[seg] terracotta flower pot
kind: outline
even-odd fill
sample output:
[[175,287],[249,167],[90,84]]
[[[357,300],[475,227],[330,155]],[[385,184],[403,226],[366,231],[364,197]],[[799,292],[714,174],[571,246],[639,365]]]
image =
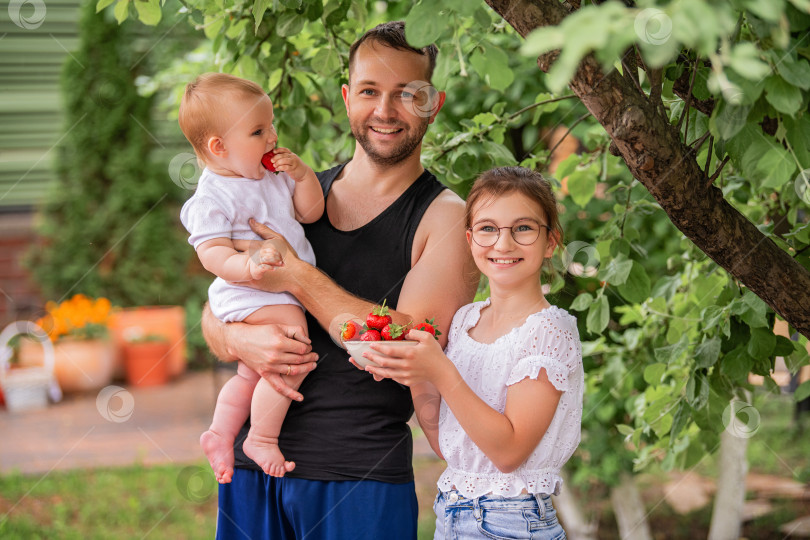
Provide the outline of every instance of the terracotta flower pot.
[[[112,341],[99,339],[91,340],[80,340],[68,338],[63,338],[54,343],[54,374],[63,392],[76,392],[96,390],[103,388],[111,383],[114,369],[114,346]],[[36,365],[42,365],[43,350],[39,344],[29,340],[21,340],[19,356],[21,365],[25,366]]]
[[124,365],[128,384],[135,386],[149,386],[165,384],[169,380],[170,354],[170,344],[166,342],[144,342],[140,343],[127,343],[124,350]]
[[128,308],[116,312],[111,315],[110,328],[116,346],[118,358],[118,366],[117,375],[123,377],[124,367],[124,360],[127,332],[134,329],[142,335],[156,335],[165,338],[169,345],[168,368],[169,377],[174,377],[183,373],[186,367],[185,314],[184,308],[180,306],[153,306],[149,307]]

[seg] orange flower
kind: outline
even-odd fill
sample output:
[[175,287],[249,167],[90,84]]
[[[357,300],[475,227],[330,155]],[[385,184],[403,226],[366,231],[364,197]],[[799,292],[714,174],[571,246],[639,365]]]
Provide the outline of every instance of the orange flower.
[[47,314],[38,320],[37,324],[48,334],[51,341],[55,341],[64,336],[69,336],[81,339],[91,339],[104,336],[107,332],[107,326],[112,308],[110,301],[106,298],[92,299],[82,294],[78,294],[58,304],[50,301],[45,304]]

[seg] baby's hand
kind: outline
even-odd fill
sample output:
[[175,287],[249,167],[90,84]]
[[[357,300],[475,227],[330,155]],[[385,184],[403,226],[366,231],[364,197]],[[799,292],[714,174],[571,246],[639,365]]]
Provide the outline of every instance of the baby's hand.
[[272,162],[276,170],[280,172],[286,172],[294,181],[299,182],[305,179],[307,175],[312,169],[308,166],[293,152],[286,148],[278,147],[274,151]]
[[259,279],[270,270],[278,266],[283,266],[283,259],[280,253],[271,241],[263,241],[259,249],[252,253],[249,258],[249,267],[251,275],[253,279]]

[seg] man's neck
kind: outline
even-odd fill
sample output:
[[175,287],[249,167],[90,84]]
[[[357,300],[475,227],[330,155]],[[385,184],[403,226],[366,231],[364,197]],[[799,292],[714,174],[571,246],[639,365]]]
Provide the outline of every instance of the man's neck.
[[391,165],[380,164],[372,160],[358,143],[354,155],[344,171],[342,176],[358,187],[362,187],[364,191],[382,195],[389,192],[401,192],[404,185],[408,185],[421,175],[424,171],[420,159],[421,144],[412,155],[397,164]]

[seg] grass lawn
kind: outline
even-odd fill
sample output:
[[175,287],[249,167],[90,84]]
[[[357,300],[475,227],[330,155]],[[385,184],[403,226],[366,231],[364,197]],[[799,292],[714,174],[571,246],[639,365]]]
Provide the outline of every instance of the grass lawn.
[[[216,518],[216,483],[206,463],[193,465],[139,466],[111,469],[80,470],[29,476],[13,474],[0,477],[0,539],[54,538],[179,539],[213,538]],[[793,401],[787,396],[761,396],[755,403],[761,417],[759,431],[750,440],[748,454],[750,471],[775,475],[805,483],[810,482],[810,437],[793,423]],[[650,524],[656,539],[705,538],[711,518],[711,505],[684,516],[676,514],[666,503],[657,504],[653,501],[645,501],[651,511]],[[436,492],[435,483],[444,466],[439,459],[417,458],[414,463],[420,509],[419,540],[432,538],[434,523],[432,504]],[[784,538],[778,531],[780,525],[810,513],[808,500],[773,500],[774,511],[745,525],[744,536],[757,539]],[[583,500],[586,515],[599,516],[599,539],[618,538],[606,488],[602,493],[591,492]],[[646,493],[650,485],[660,493],[660,474],[651,471],[640,478],[640,484]],[[717,474],[716,457],[708,457],[695,472],[711,478]]]

